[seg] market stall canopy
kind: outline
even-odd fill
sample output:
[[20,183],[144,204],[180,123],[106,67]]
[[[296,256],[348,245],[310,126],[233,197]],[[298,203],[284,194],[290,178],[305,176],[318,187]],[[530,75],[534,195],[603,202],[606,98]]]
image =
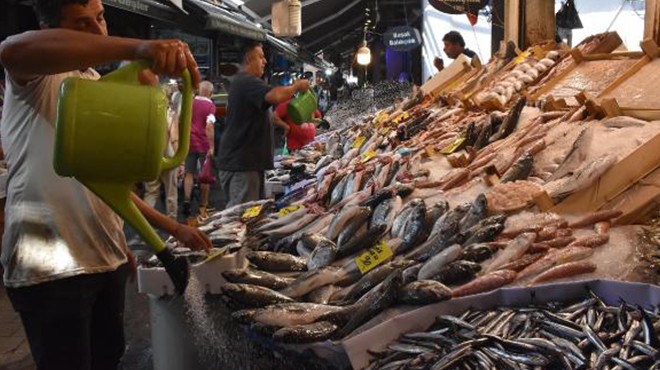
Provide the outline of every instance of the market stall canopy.
[[218,5],[215,5],[209,2],[201,0],[186,0],[189,4],[202,10],[207,14],[206,21],[206,28],[210,30],[215,30],[238,36],[260,41],[266,41],[266,31],[258,25],[249,20],[245,15],[227,9]]
[[[325,56],[346,54],[355,50],[356,46],[363,36],[363,27],[366,19],[365,8],[370,7],[372,16],[378,25],[385,28],[404,25],[407,17],[409,24],[414,24],[421,14],[419,0],[382,0],[377,2],[362,0],[301,0],[302,6],[302,35],[295,40],[302,48],[317,53],[322,52]],[[247,0],[241,5],[235,7],[249,14],[254,14],[259,17],[255,22],[261,22],[266,28],[271,19],[271,9],[273,0]],[[386,31],[382,29],[377,32]],[[234,5],[238,2],[234,0]]]

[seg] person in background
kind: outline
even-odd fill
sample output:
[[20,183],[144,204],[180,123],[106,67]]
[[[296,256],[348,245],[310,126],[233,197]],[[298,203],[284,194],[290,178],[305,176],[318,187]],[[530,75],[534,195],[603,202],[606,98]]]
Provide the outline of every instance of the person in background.
[[[191,214],[190,206],[192,190],[194,183],[194,178],[203,164],[206,158],[213,158],[214,144],[215,105],[210,98],[213,93],[213,84],[207,80],[200,83],[199,94],[193,99],[191,130],[190,148],[185,163],[183,215],[188,218]],[[207,217],[207,211],[210,188],[210,184],[200,184],[199,218],[203,219]]]
[[[122,221],[106,204],[75,179],[57,176],[53,168],[54,130],[60,85],[66,77],[98,79],[99,75],[90,67],[125,60],[147,59],[151,61],[151,71],[139,74],[143,82],[154,83],[154,73],[178,77],[185,68],[191,72],[195,86],[199,80],[197,65],[187,45],[179,40],[141,40],[108,36],[102,0],[36,0],[36,10],[42,29],[11,36],[0,44],[0,63],[6,70],[6,89],[1,126],[2,140],[8,171],[5,229],[0,260],[4,268],[4,284],[13,307],[20,315],[37,369],[98,370],[117,369],[125,348],[123,326],[124,293],[127,276],[136,263],[127,248]],[[201,231],[178,223],[159,213],[132,193],[131,199],[150,223],[178,239],[189,248],[210,250],[211,242]]]
[[249,201],[265,198],[265,186],[264,171],[273,168],[273,128],[269,115],[270,107],[291,98],[296,92],[305,91],[310,87],[308,81],[303,79],[297,80],[293,85],[282,87],[270,87],[262,78],[265,70],[266,60],[262,45],[258,43],[249,43],[244,50],[241,70],[234,76],[229,93],[226,120],[218,154],[219,180],[221,189],[220,200],[224,208]]
[[[288,105],[291,101],[291,99],[289,99],[279,104],[278,104],[273,113],[273,123],[277,126],[283,128],[287,139],[287,150],[292,151],[299,150],[305,145],[313,141],[316,133],[315,127],[313,123],[298,125],[291,119],[287,109]],[[312,119],[321,119],[321,112],[317,109],[314,113]]]
[[[145,202],[154,208],[160,196],[161,183],[163,185],[165,196],[166,215],[175,220],[177,219],[178,198],[177,177],[178,168],[174,168],[166,171],[161,172],[159,178],[149,182],[144,183],[145,192],[144,197]],[[170,99],[170,104],[168,108],[168,125],[166,146],[164,155],[167,157],[172,157],[176,151],[178,144],[178,105],[175,105]]]
[[[454,59],[458,58],[462,54],[466,55],[469,58],[478,58],[477,54],[473,51],[465,47],[465,42],[462,36],[459,32],[455,31],[451,31],[444,35],[442,40],[444,44],[444,51],[450,59]],[[442,71],[444,68],[444,63],[442,58],[436,57],[434,60],[434,65],[438,71]]]

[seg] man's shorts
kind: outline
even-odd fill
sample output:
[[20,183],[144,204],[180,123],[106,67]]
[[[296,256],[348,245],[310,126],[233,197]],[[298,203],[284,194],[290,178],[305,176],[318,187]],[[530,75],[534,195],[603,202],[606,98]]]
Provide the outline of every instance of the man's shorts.
[[189,152],[185,160],[184,169],[185,167],[185,173],[191,173],[196,175],[199,171],[203,165],[203,163],[206,157],[206,153],[197,153]]

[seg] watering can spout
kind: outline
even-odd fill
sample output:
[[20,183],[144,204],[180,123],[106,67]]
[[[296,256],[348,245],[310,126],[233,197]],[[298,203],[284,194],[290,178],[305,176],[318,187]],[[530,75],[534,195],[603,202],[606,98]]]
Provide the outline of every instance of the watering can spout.
[[167,98],[160,88],[141,85],[138,76],[140,72],[151,67],[148,61],[136,61],[109,74],[98,81],[71,78],[64,81],[60,90],[55,140],[54,167],[58,175],[74,177],[92,191],[133,227],[148,245],[155,251],[171,278],[177,292],[184,293],[190,275],[188,261],[182,257],[174,257],[161,239],[132,201],[131,190],[135,183],[154,180],[162,171],[174,168],[184,160],[189,148],[192,107],[192,85],[188,70],[182,74],[184,87],[179,125],[180,144],[173,158],[163,157],[167,132]]

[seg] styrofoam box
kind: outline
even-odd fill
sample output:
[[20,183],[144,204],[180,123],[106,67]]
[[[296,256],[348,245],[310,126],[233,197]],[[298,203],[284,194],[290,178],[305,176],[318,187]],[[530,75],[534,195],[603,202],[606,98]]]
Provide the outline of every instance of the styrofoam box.
[[[191,276],[194,275],[205,288],[206,292],[210,294],[220,294],[220,289],[226,282],[222,275],[222,272],[233,269],[246,269],[249,263],[245,257],[246,251],[244,247],[237,252],[214,258],[209,261],[202,262],[191,266]],[[137,273],[138,283],[138,290],[140,293],[149,294],[157,296],[174,295],[175,291],[169,276],[164,268],[147,268],[140,266]]]

